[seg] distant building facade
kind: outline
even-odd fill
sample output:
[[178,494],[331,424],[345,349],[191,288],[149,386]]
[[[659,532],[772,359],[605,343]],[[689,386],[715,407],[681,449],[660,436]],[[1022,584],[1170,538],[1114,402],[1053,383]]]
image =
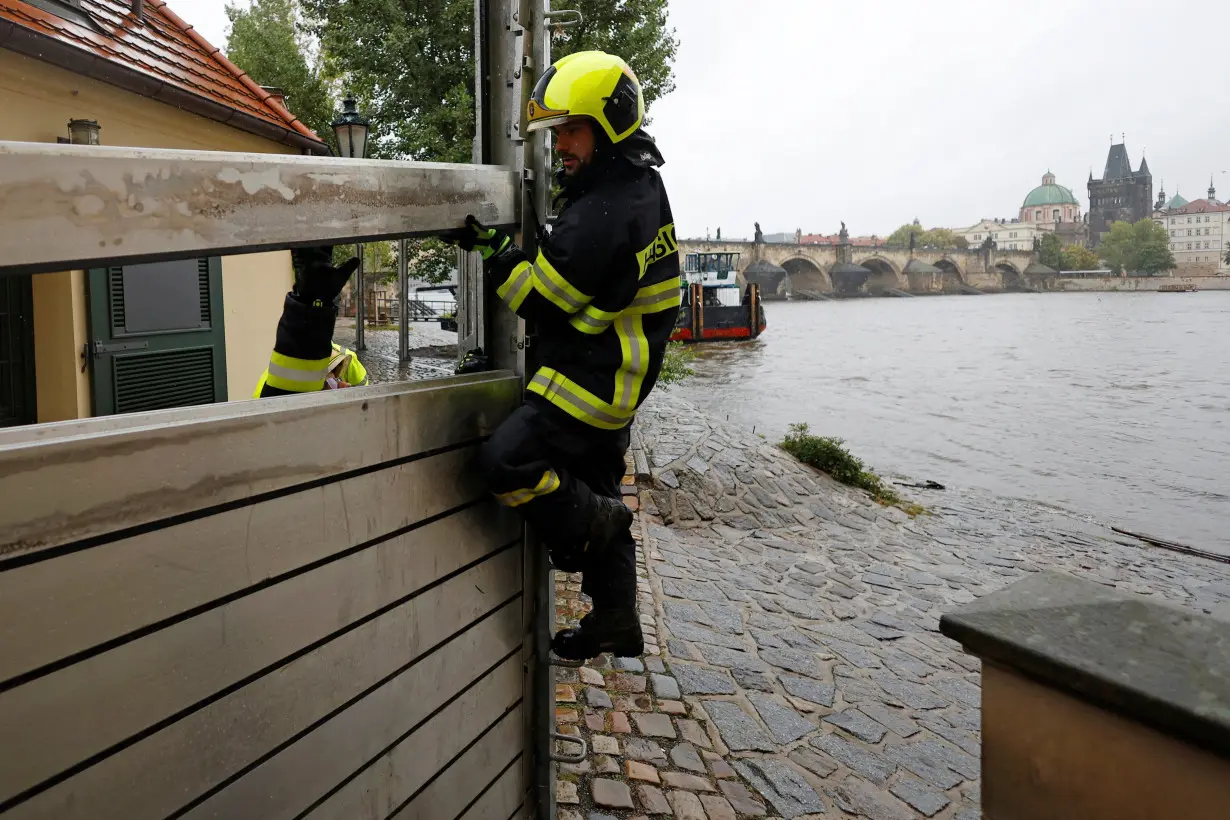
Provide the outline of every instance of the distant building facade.
[[873,247],[883,244],[884,238],[873,235],[867,236],[842,237],[839,233],[830,235],[818,234],[800,234],[798,238],[798,244],[809,245],[825,245],[848,244],[855,247]]
[[1170,237],[1170,248],[1177,264],[1174,274],[1179,275],[1230,275],[1230,265],[1225,258],[1230,251],[1230,204],[1218,201],[1211,179],[1206,198],[1190,202],[1177,195],[1169,201],[1164,201],[1164,193],[1159,195],[1159,207],[1153,214],[1153,220],[1166,229]]
[[1000,250],[1032,250],[1035,241],[1044,230],[1038,223],[1004,219],[984,219],[969,228],[954,229],[954,233],[964,238],[971,248],[982,245],[989,237]]
[[1133,171],[1125,143],[1111,145],[1102,179],[1094,179],[1091,172],[1088,180],[1089,210],[1089,240],[1095,247],[1116,221],[1134,222],[1151,217],[1153,210],[1153,198],[1152,179],[1147,162],[1143,157],[1139,169]]

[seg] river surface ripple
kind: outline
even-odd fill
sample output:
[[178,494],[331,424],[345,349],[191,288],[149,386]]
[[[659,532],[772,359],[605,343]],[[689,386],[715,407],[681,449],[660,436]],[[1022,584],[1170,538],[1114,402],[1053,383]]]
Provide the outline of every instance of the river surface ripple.
[[674,390],[710,411],[777,441],[792,422],[808,422],[815,433],[845,438],[851,450],[878,470],[1052,504],[1130,530],[1149,533],[1211,551],[1230,555],[1230,292],[1184,293],[1031,294],[766,304],[768,331],[754,343],[696,346],[695,377]]

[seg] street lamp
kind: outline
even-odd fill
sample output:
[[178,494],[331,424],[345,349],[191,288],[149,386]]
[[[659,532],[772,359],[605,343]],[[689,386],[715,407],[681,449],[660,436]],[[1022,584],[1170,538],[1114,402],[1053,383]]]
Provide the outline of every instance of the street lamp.
[[[347,159],[364,158],[366,153],[370,121],[358,112],[356,100],[349,92],[343,102],[343,111],[332,124],[340,156]],[[364,249],[362,243],[355,245],[360,262],[356,274],[356,287],[358,298],[356,305],[356,322],[355,345],[357,351],[366,351],[365,338],[366,298],[364,283]]]
[[100,126],[97,121],[85,119],[71,119],[68,124],[71,143],[82,145],[100,145]]
[[332,124],[340,156],[344,158],[365,158],[366,152],[370,121],[358,112],[356,101],[351,93],[343,101],[343,111]]

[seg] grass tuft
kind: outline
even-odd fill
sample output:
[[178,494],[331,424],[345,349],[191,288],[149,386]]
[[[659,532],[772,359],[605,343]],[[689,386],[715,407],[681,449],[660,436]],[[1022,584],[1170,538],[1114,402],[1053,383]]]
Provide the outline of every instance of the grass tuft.
[[888,506],[897,506],[909,515],[914,516],[924,513],[925,509],[919,505],[905,500],[885,484],[884,480],[869,469],[864,462],[849,452],[843,445],[843,439],[817,436],[809,433],[809,425],[802,423],[791,424],[788,434],[779,446],[800,461],[822,471],[841,483],[864,490],[878,503]]
[[680,342],[670,342],[667,346],[657,383],[658,386],[668,387],[682,383],[695,373],[689,365],[695,357],[695,352]]

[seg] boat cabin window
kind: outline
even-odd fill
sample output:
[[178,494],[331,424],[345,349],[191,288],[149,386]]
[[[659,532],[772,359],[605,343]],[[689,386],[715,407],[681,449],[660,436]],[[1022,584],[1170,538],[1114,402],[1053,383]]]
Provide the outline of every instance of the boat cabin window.
[[688,273],[716,273],[716,279],[723,280],[730,278],[730,274],[736,271],[739,253],[691,253],[686,255],[684,271]]

